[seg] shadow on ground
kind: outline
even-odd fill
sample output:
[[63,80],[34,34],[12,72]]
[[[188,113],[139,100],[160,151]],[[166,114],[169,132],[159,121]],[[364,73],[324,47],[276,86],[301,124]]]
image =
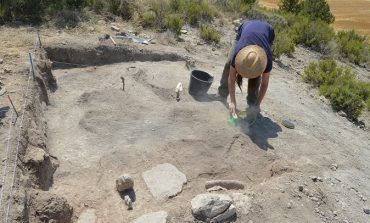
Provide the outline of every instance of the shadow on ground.
[[263,150],[274,149],[274,148],[268,141],[269,139],[278,137],[278,132],[279,132],[283,131],[279,124],[273,121],[269,118],[262,115],[258,115],[256,122],[252,125],[251,126],[246,122],[241,122],[240,127],[243,132],[250,137],[250,138],[259,148]]
[[[278,132],[281,132],[282,130],[281,126],[269,118],[259,114],[255,123],[251,126],[245,121],[239,121],[239,125],[241,129],[245,134],[249,136],[252,141],[262,150],[274,149],[274,147],[270,144],[268,142],[269,139],[278,137]],[[224,100],[215,94],[207,94],[203,96],[199,97],[192,96],[197,102],[207,102],[218,101],[222,103],[227,109],[229,104]]]
[[3,106],[5,107],[0,107],[0,119],[2,119],[6,117],[6,113],[10,110],[10,107],[8,106]]

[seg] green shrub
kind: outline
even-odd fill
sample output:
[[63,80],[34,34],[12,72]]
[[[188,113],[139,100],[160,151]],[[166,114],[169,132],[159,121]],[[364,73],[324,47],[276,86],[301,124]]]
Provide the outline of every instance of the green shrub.
[[279,8],[281,11],[288,12],[292,13],[297,14],[302,10],[302,1],[300,0],[281,0],[279,6]]
[[166,29],[167,23],[166,19],[167,15],[169,12],[169,8],[168,1],[164,0],[151,0],[147,9],[147,11],[144,11],[140,16],[140,22],[143,27],[147,27],[154,28],[161,30],[162,30]]
[[330,8],[326,0],[304,0],[303,4],[302,13],[305,15],[309,16],[311,20],[321,20],[329,24],[334,22],[335,18],[333,14],[331,13]]
[[320,52],[324,52],[324,50],[329,43],[331,41],[335,39],[335,34],[334,29],[324,22],[320,20],[312,21],[307,17],[303,16],[297,16],[292,28],[295,34],[296,43],[305,45],[315,50]]
[[265,21],[272,25],[274,27],[286,27],[288,24],[285,18],[282,16],[278,14],[271,12],[265,10],[258,7],[254,7],[244,14],[250,19],[257,19]]
[[356,73],[347,67],[338,66],[334,60],[325,60],[318,63],[311,63],[305,70],[304,80],[312,84],[320,89],[320,93],[329,99],[334,109],[346,112],[349,118],[356,120],[363,110],[370,99],[370,84],[362,82],[356,79]]
[[208,42],[212,42],[219,43],[221,36],[218,31],[209,25],[202,25],[200,29],[200,37],[204,40]]
[[119,15],[120,0],[110,0],[106,1],[108,2],[108,11],[116,15]]
[[119,14],[123,19],[127,20],[131,19],[134,14],[134,9],[135,11],[134,5],[134,1],[132,0],[121,0],[121,2],[119,8]]
[[337,36],[338,36],[340,48],[340,52],[343,57],[348,58],[349,61],[358,65],[367,63],[369,62],[370,54],[370,49],[369,45],[368,40],[365,36],[358,35],[355,31],[351,30],[353,31],[342,31],[338,32]]
[[248,12],[257,1],[255,0],[217,0],[216,3],[220,8],[226,11],[237,12],[242,13],[244,14]]
[[17,21],[30,22],[37,22],[41,21],[41,19],[44,13],[44,6],[40,0],[12,0],[6,1],[2,0],[0,6],[0,23],[3,22]]
[[275,30],[276,34],[276,37],[272,47],[274,57],[279,59],[282,54],[290,55],[294,52],[295,48],[295,43],[293,38],[291,34],[283,30],[279,31]]
[[105,0],[94,0],[96,1],[92,3],[93,8],[94,12],[99,13],[99,14],[103,13],[106,7],[107,7],[106,2]]
[[68,27],[69,28],[73,28],[77,26],[80,21],[79,13],[77,10],[67,9],[61,9],[57,14],[55,19],[55,23],[56,27],[60,28],[64,28]]
[[187,0],[189,1],[185,1],[184,10],[188,22],[192,25],[199,25],[197,24],[201,21],[206,22],[211,22],[216,15],[217,15],[216,10],[213,6],[210,5],[207,1],[203,0]]
[[145,28],[151,28],[155,27],[156,21],[157,18],[155,13],[152,11],[148,11],[144,12],[144,13],[140,15],[140,24]]
[[181,30],[185,23],[181,15],[177,14],[172,14],[167,17],[167,28],[171,31],[177,35],[179,35],[181,34]]
[[184,0],[170,0],[169,2],[169,6],[171,11],[177,13],[179,13],[183,11],[185,3]]

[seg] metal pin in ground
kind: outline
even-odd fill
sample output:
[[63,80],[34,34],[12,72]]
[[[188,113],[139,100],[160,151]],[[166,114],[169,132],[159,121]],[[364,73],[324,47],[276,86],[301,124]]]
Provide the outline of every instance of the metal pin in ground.
[[121,76],[120,78],[122,81],[122,86],[123,84],[122,90],[125,91],[125,81],[124,77]]

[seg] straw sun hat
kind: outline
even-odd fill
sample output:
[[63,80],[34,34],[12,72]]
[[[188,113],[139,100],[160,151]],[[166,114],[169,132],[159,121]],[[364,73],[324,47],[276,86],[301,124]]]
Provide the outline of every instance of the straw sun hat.
[[261,75],[264,71],[266,67],[267,63],[267,57],[264,49],[256,45],[252,45],[245,47],[239,51],[236,57],[235,61],[235,65],[237,73],[241,75],[242,77],[247,78],[255,78]]

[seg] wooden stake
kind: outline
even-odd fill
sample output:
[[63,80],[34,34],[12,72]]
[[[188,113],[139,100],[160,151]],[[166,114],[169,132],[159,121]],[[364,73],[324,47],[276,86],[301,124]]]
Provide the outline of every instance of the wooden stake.
[[110,38],[111,40],[115,46],[117,45],[115,41],[111,35]]

